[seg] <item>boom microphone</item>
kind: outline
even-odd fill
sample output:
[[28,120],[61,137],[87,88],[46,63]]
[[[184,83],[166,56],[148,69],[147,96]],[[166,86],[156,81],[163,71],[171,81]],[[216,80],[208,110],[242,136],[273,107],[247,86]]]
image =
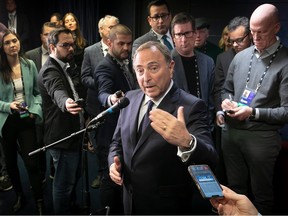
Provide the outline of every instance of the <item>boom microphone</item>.
[[119,100],[112,106],[100,113],[94,118],[89,122],[93,122],[98,121],[103,118],[107,115],[118,111],[123,108],[124,108],[129,105],[130,102],[128,98],[124,97]]

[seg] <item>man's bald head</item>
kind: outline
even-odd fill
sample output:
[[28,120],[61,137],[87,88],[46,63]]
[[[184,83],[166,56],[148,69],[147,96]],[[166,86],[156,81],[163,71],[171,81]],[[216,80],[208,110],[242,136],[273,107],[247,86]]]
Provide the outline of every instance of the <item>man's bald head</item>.
[[256,22],[256,23],[260,22],[264,22],[268,23],[273,24],[279,23],[279,17],[278,10],[274,5],[270,4],[263,4],[261,5],[255,9],[251,16],[250,21],[251,22]]

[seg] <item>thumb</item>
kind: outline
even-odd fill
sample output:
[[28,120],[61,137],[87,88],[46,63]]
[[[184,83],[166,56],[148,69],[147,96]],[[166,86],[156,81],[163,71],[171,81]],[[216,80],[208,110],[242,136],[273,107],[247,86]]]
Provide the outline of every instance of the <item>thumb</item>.
[[119,172],[121,168],[121,165],[120,158],[117,156],[114,157],[114,162],[116,166],[116,168]]
[[177,119],[185,124],[184,112],[184,108],[185,107],[181,106],[178,108],[177,115]]

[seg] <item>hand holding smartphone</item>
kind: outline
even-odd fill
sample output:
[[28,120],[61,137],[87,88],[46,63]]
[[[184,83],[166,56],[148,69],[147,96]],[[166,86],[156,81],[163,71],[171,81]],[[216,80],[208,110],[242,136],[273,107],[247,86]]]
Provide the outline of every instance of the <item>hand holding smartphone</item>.
[[84,108],[86,104],[84,99],[83,98],[80,98],[74,102],[77,103],[78,106],[83,108],[83,106]]
[[25,102],[20,102],[22,103],[16,104],[16,106],[17,108],[22,111],[28,111],[28,108]]
[[218,197],[223,197],[222,189],[220,185],[209,166],[204,164],[202,165],[189,165],[188,170],[197,187],[201,194],[204,199],[208,199]]
[[223,112],[227,114],[228,112],[230,114],[234,114],[236,112],[232,110],[223,110]]

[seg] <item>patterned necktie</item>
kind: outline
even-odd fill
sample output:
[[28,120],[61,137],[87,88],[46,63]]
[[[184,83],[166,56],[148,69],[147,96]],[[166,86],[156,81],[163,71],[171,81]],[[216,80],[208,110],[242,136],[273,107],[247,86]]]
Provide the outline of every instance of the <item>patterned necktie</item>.
[[170,43],[167,39],[167,35],[163,35],[162,38],[164,43],[170,51],[173,49],[172,45]]
[[122,69],[123,67],[123,72],[126,79],[131,90],[132,88],[133,90],[134,84],[134,80],[133,75],[130,71],[128,66],[129,62],[128,60],[128,63],[125,59],[123,62]]
[[15,23],[15,15],[11,14],[9,14],[9,29],[12,31],[16,32]]
[[154,103],[152,100],[149,100],[147,103],[148,107],[146,112],[142,119],[141,123],[140,123],[137,135],[138,141],[139,139],[143,133],[145,129],[146,129],[150,122],[149,116],[149,112],[152,110]]

